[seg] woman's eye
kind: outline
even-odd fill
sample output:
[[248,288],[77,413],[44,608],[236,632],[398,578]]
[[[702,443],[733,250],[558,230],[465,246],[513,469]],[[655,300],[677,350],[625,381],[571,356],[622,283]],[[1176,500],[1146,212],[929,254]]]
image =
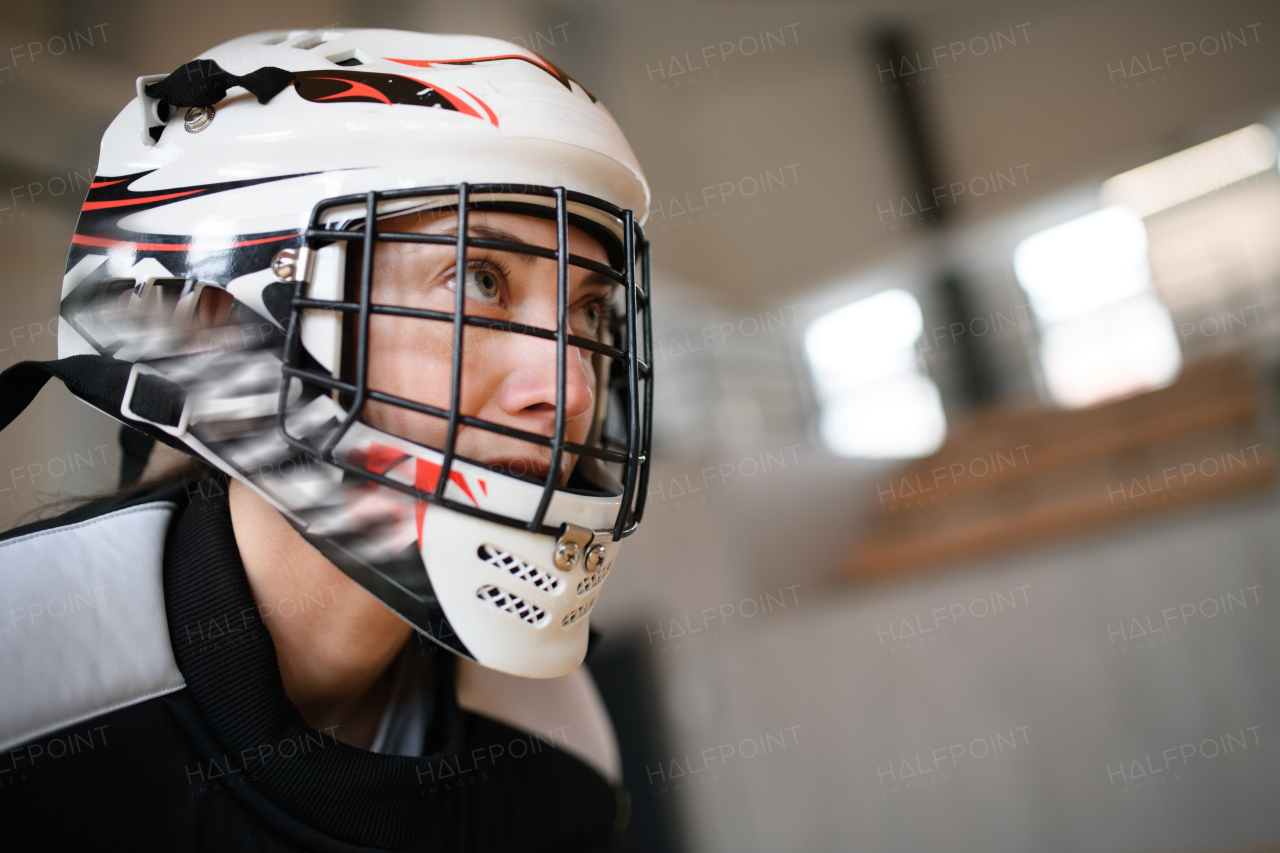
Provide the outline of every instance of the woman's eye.
[[[501,279],[495,271],[482,268],[468,271],[466,275],[466,291],[468,297],[486,303],[494,303],[500,301],[501,293]],[[455,281],[449,281],[450,290],[455,288]]]
[[605,310],[602,303],[593,301],[582,305],[576,312],[575,332],[589,338],[599,340],[602,332]]
[[497,277],[489,270],[475,270],[468,273],[468,287],[478,294],[480,298],[486,301],[495,299],[499,293],[499,283]]

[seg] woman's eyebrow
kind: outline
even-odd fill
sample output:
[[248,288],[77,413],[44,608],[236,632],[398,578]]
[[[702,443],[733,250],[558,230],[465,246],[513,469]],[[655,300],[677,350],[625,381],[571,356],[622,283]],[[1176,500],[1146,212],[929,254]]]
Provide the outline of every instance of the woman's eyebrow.
[[[468,237],[473,238],[479,238],[509,243],[531,248],[540,248],[523,240],[513,233],[496,228],[480,225],[468,226]],[[530,254],[516,253],[519,261],[523,264],[530,264],[534,262],[536,257]],[[451,230],[456,234],[456,228]]]
[[[509,243],[529,248],[542,249],[546,248],[528,243],[513,233],[496,228],[480,225],[473,225],[468,227],[468,237],[473,238],[480,238]],[[617,284],[613,280],[597,272],[590,272],[579,282],[579,287],[602,287],[607,288]],[[532,264],[536,259],[536,255],[526,254],[512,250],[522,264]],[[456,236],[456,228],[451,228],[441,233],[445,236]]]
[[599,273],[593,271],[588,273],[579,282],[579,288],[592,288],[596,287],[608,289],[616,285],[615,281]]

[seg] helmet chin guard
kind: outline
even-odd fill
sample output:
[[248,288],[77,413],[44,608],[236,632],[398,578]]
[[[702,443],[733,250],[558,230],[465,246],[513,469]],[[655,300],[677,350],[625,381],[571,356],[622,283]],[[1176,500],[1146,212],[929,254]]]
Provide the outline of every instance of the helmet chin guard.
[[[118,410],[103,410],[244,482],[274,505],[308,541],[377,598],[434,641],[485,666],[526,677],[555,677],[577,668],[586,652],[588,618],[620,545],[641,521],[648,475],[652,385],[648,246],[640,226],[649,192],[620,131],[594,96],[535,54],[489,39],[349,29],[324,42],[325,58],[274,34],[244,37],[205,54],[232,74],[246,76],[268,61],[296,79],[262,104],[236,94],[209,108],[198,131],[142,96],[122,112],[104,137],[102,161],[73,239],[60,312],[60,356],[85,355],[131,366]],[[467,313],[466,287],[458,284],[452,312],[376,303],[373,283],[376,253],[393,243],[446,244],[457,254],[454,269],[468,271],[470,250],[531,256],[556,263],[555,329]],[[468,328],[553,343],[556,383],[554,428],[545,436],[463,412]],[[369,386],[371,320],[380,314],[452,332],[448,400],[411,400]],[[570,325],[570,271],[577,268],[613,285],[612,317],[598,338],[584,337]],[[551,464],[535,477],[463,455],[457,438],[463,429],[534,447]],[[554,248],[492,239],[467,227],[475,212],[519,213],[555,223]],[[589,361],[596,388],[591,429],[583,442],[568,440],[567,374],[571,358]],[[369,404],[401,410],[445,425],[440,446],[430,446],[367,421]],[[422,211],[456,218],[452,235],[394,229],[395,218]],[[570,253],[570,228],[599,241],[608,264]],[[376,58],[351,72],[349,56],[356,55]],[[550,187],[544,177],[553,162],[561,179]],[[294,142],[278,151],[271,140],[283,133]]]

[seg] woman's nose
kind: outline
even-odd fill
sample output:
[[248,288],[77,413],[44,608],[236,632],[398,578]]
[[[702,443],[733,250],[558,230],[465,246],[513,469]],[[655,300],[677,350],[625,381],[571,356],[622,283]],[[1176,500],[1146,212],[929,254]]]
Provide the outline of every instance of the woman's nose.
[[[557,398],[557,343],[553,340],[506,332],[507,367],[508,373],[501,385],[499,404],[505,414],[519,418],[535,418],[538,422],[529,429],[550,436],[554,423]],[[565,360],[565,398],[566,424],[592,412],[594,405],[594,378],[590,357],[578,348],[569,346]]]

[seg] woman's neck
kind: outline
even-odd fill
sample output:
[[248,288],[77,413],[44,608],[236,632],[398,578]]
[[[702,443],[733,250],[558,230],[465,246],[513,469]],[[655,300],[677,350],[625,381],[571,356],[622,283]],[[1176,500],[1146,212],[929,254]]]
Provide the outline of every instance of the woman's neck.
[[337,739],[365,750],[371,745],[392,689],[390,667],[413,629],[314,549],[273,507],[243,483],[231,481],[230,506],[235,537],[253,595],[274,643],[285,691],[310,727],[320,730],[332,729]]

